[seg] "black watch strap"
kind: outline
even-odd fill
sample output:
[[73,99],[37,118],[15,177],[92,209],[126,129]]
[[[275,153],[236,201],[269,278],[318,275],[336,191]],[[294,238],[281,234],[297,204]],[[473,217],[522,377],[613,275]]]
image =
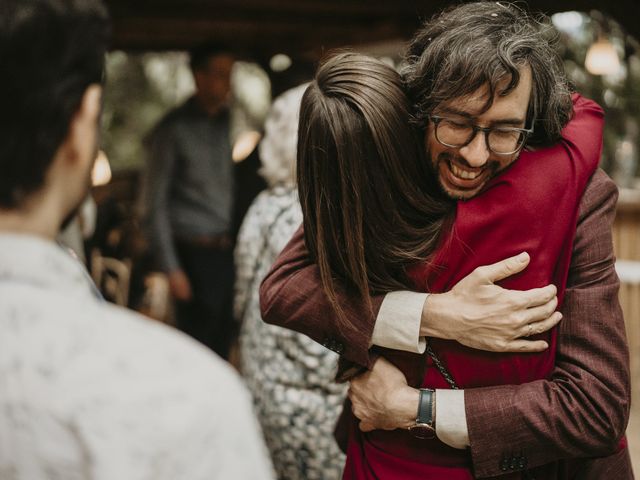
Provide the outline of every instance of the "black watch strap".
[[428,426],[433,426],[433,406],[435,394],[435,390],[431,389],[420,389],[419,401],[417,414],[416,423],[430,425]]

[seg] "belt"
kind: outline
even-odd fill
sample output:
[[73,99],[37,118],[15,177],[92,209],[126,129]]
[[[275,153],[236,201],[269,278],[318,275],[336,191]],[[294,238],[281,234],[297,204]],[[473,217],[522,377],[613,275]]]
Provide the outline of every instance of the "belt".
[[197,247],[211,248],[212,249],[227,250],[231,248],[233,244],[231,236],[227,234],[222,234],[218,235],[200,235],[185,237],[176,237],[176,242],[185,245]]

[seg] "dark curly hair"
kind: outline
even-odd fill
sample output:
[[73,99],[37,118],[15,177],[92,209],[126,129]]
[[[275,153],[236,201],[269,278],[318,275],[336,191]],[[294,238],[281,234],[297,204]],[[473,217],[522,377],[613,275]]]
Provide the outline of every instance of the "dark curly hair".
[[[439,103],[470,94],[488,84],[490,95],[484,108],[489,109],[495,95],[506,95],[517,86],[520,78],[519,68],[528,64],[532,70],[533,86],[526,123],[535,127],[534,133],[528,139],[528,145],[549,145],[559,140],[561,130],[572,116],[571,90],[556,46],[559,35],[545,15],[533,16],[514,4],[493,1],[462,4],[445,10],[428,20],[415,35],[408,48],[403,73],[409,95],[413,103],[415,120],[423,128],[427,126],[428,117]],[[509,79],[506,88],[500,88],[505,78]]]

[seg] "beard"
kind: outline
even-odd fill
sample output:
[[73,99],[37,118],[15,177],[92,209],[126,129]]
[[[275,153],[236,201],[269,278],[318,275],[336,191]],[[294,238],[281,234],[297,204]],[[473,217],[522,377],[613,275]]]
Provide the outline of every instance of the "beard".
[[[454,200],[469,200],[482,192],[489,181],[501,171],[502,166],[499,161],[490,160],[479,169],[471,167],[465,159],[461,156],[449,151],[444,151],[439,153],[435,161],[429,154],[430,162],[429,161],[430,170],[437,180],[437,184],[444,195]],[[457,165],[480,172],[474,180],[466,179],[461,179],[453,174],[451,165]],[[457,178],[457,180],[452,181],[452,178]]]

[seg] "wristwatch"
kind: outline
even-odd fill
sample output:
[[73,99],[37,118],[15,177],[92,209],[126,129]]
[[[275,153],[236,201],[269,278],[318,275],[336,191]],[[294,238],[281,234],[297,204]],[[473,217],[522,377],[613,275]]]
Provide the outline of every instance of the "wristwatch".
[[408,428],[415,437],[422,439],[430,439],[435,438],[436,434],[435,429],[435,390],[431,389],[419,389],[419,402],[415,424]]

